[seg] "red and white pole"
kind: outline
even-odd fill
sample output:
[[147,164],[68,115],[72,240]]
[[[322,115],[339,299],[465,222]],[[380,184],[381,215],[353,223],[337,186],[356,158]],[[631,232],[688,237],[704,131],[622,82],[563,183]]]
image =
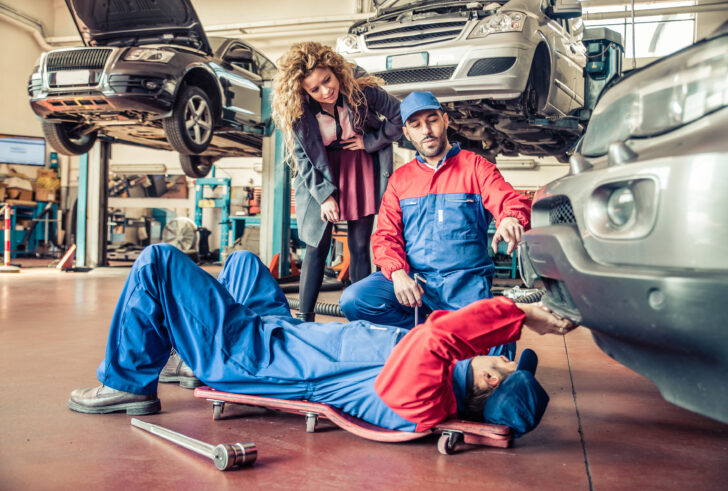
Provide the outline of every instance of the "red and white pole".
[[7,203],[4,206],[4,262],[2,267],[0,267],[0,273],[19,272],[19,268],[10,265],[10,255],[11,233],[11,208]]

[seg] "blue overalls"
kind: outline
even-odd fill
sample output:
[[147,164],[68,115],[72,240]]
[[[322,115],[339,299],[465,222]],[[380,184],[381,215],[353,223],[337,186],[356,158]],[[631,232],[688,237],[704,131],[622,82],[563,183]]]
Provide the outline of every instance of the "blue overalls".
[[302,322],[291,317],[285,296],[266,268],[254,254],[247,252],[236,252],[228,258],[217,281],[173,246],[164,244],[147,247],[138,258],[131,270],[112,319],[105,360],[98,366],[97,377],[102,383],[114,389],[140,394],[156,393],[158,376],[173,346],[199,379],[215,389],[231,392],[328,403],[348,413],[378,426],[405,431],[414,431],[416,425],[401,417],[384,404],[374,390],[373,385],[393,347],[407,333],[406,329],[374,325],[364,322],[316,324]]
[[[483,206],[482,191],[473,175],[472,153],[463,151],[455,144],[447,154],[442,165],[436,170],[429,167],[420,157],[401,168],[392,176],[380,210],[378,229],[373,238],[374,247],[378,235],[402,236],[410,277],[416,273],[427,282],[420,284],[424,291],[419,323],[425,320],[422,310],[457,310],[481,299],[493,297],[490,290],[495,266],[488,254],[488,227],[494,216]],[[365,320],[381,324],[410,328],[414,326],[414,309],[400,304],[395,295],[392,282],[379,271],[349,286],[341,296],[340,306],[347,318],[353,320]],[[503,347],[493,347],[489,354],[494,355],[506,354],[511,360],[515,355],[515,342]]]

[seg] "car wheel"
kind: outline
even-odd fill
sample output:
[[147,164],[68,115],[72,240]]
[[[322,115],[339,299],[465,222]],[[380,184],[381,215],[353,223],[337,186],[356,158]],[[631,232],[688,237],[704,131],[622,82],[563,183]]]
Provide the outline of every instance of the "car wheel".
[[42,127],[45,137],[49,144],[58,152],[65,155],[79,155],[87,153],[95,144],[97,137],[97,131],[83,133],[84,127],[83,125],[72,123],[56,123],[44,121]]
[[537,115],[539,106],[538,101],[538,94],[534,85],[533,78],[533,70],[532,70],[527,82],[526,88],[523,94],[523,105],[524,115],[529,118]]
[[544,50],[537,50],[533,60],[526,86],[521,99],[524,116],[528,118],[540,116],[546,106],[549,89],[550,79],[550,69],[544,68],[547,59]]
[[206,156],[194,155],[180,154],[180,163],[185,175],[194,178],[201,178],[206,176],[210,171],[216,159]]
[[172,116],[164,120],[164,129],[169,142],[175,150],[182,154],[198,154],[203,152],[208,146],[213,136],[214,120],[211,102],[207,94],[199,87],[188,85],[181,89],[181,92],[176,101]]

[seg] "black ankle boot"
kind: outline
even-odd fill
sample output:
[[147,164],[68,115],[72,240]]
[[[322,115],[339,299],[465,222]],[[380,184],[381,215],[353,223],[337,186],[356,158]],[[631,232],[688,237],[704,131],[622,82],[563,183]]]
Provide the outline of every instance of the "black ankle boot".
[[315,320],[315,313],[311,312],[307,313],[301,312],[299,312],[294,316],[298,319],[302,320],[306,322],[314,322]]

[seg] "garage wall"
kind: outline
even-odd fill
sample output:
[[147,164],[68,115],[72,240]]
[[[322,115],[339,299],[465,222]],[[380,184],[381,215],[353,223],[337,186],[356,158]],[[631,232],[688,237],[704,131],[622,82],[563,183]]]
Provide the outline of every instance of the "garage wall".
[[[251,42],[274,61],[295,41],[314,40],[332,45],[353,21],[366,15],[360,12],[368,10],[370,0],[275,0],[271,2],[255,2],[251,0],[191,0],[202,22],[211,35],[239,36]],[[28,106],[26,84],[34,62],[43,50],[38,42],[29,32],[0,18],[0,46],[4,47],[0,61],[0,108],[0,133],[35,136],[42,136],[40,124]],[[45,37],[55,46],[76,45],[80,39],[63,0],[0,0],[0,6],[6,6],[42,23]],[[517,170],[503,169],[502,173],[516,188],[534,189],[567,173],[568,166],[551,159],[537,160],[534,169]],[[176,154],[128,146],[116,145],[112,153],[112,164],[135,163],[165,163],[169,173],[181,173]],[[251,179],[256,187],[261,184],[260,159],[237,158],[220,161],[218,176],[232,177],[233,186],[249,185]],[[697,15],[696,40],[704,37],[728,19],[728,10]],[[64,187],[70,187],[70,197],[75,195],[77,159],[61,157]],[[17,166],[33,177],[36,169],[28,166]],[[404,151],[397,160],[406,161],[412,157]],[[700,0],[699,3],[713,3],[715,0]]]

